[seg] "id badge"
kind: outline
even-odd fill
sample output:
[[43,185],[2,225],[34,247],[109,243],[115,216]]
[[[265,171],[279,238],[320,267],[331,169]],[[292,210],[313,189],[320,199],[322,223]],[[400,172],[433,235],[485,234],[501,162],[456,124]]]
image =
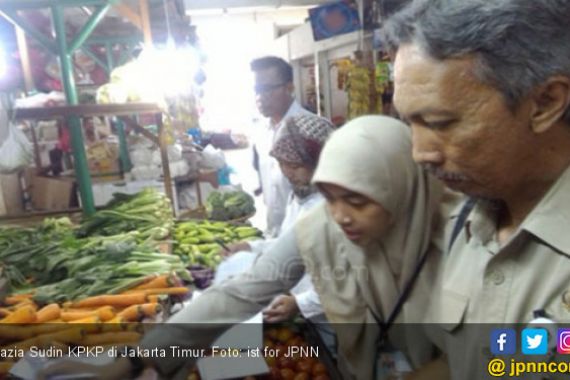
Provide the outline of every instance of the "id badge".
[[394,350],[392,351],[383,351],[378,353],[376,367],[376,380],[403,380],[404,376],[412,371],[410,364],[403,353],[400,351]]

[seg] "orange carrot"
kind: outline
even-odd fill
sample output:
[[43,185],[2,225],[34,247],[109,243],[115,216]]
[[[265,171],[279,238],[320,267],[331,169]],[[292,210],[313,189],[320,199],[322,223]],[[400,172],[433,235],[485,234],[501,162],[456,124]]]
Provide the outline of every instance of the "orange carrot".
[[73,307],[78,308],[86,307],[103,306],[129,306],[135,304],[141,304],[146,302],[146,294],[142,293],[137,293],[135,294],[105,295],[86,298],[73,304]]
[[115,317],[115,312],[112,306],[104,306],[94,310],[74,309],[69,309],[61,313],[62,320],[70,322],[80,319],[88,318],[94,316],[98,317],[102,321],[106,321],[111,319]]
[[25,300],[30,300],[33,295],[32,293],[27,293],[25,294],[18,294],[9,296],[4,299],[4,304],[9,305],[15,305]]
[[162,311],[162,307],[160,304],[156,303],[148,303],[146,304],[140,305],[140,307],[142,314],[146,317],[153,317],[155,316]]
[[127,321],[134,321],[139,320],[142,316],[140,312],[140,308],[138,307],[141,305],[133,305],[128,307],[122,311],[118,313],[118,316]]
[[37,312],[37,318],[36,322],[40,323],[54,320],[60,317],[61,311],[61,310],[58,304],[54,303],[53,303],[44,307]]
[[62,330],[69,329],[69,327],[63,320],[57,319],[44,324],[37,324],[26,328],[30,331],[31,336],[40,335],[57,332]]
[[163,294],[168,295],[184,295],[188,294],[190,290],[188,288],[184,287],[170,287],[172,288],[158,289],[148,289],[144,290],[144,294],[149,295],[156,295],[154,294],[161,295]]
[[133,305],[125,309],[118,314],[122,318],[127,321],[136,321],[141,319],[145,317],[150,317],[154,316],[162,310],[161,305],[156,303],[147,303],[145,304],[137,305]]
[[169,274],[165,274],[159,276],[154,279],[131,290],[129,292],[148,289],[167,288],[171,287],[176,284],[176,276]]
[[11,314],[0,321],[0,323],[20,323],[24,324],[28,323],[32,323],[36,321],[36,313],[32,305],[26,305],[17,309]]
[[84,333],[82,329],[75,327],[65,329],[54,333],[41,335],[37,337],[38,345],[44,347],[54,342],[65,343],[72,343],[77,344],[83,339]]
[[30,338],[23,341],[18,342],[5,347],[0,348],[0,350],[3,348],[19,349],[26,350],[33,346],[40,347],[44,347],[50,344],[55,341],[59,342],[68,343],[79,343],[82,339],[84,334],[81,329],[77,328],[70,328],[52,333],[45,334]]
[[13,311],[26,306],[30,306],[36,311],[38,310],[38,306],[32,300],[28,299],[25,299],[20,302],[14,305],[7,308]]
[[96,315],[94,311],[89,311],[71,310],[67,310],[69,311],[65,311],[61,312],[61,319],[66,322],[88,318]]
[[84,318],[73,320],[68,322],[68,323],[79,324],[87,324],[85,325],[92,324],[96,324],[101,322],[101,319],[96,315],[91,315]]

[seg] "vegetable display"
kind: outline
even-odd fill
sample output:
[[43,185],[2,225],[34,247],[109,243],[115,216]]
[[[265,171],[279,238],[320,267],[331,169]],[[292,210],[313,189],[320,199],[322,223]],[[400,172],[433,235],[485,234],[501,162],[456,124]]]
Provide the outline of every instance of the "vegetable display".
[[173,217],[170,202],[168,198],[154,189],[148,188],[136,194],[129,194],[115,193],[112,199],[103,210],[97,212],[83,221],[76,233],[78,237],[92,236],[94,235],[109,236],[131,231],[139,231],[138,241],[153,240],[161,240],[167,238],[173,226]]
[[242,191],[237,191],[221,192],[215,191],[210,193],[206,202],[206,208],[208,219],[220,221],[225,221],[235,219],[253,214],[256,211],[253,197],[247,193]]
[[240,226],[222,222],[206,221],[192,221],[180,222],[176,226],[174,235],[176,239],[174,253],[182,257],[189,264],[197,264],[205,266],[209,268],[214,268],[221,262],[222,258],[219,254],[221,247],[219,242],[228,243],[252,239],[258,239],[262,237],[262,232],[256,228],[248,226]]

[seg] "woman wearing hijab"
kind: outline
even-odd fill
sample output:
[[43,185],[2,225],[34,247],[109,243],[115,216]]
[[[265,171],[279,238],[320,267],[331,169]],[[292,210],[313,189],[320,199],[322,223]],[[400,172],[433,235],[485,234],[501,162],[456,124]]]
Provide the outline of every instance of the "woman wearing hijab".
[[[285,217],[280,228],[280,234],[292,228],[297,220],[308,211],[325,200],[316,187],[311,181],[317,166],[321,152],[326,140],[335,128],[327,119],[314,115],[301,115],[286,119],[281,137],[274,144],[270,154],[278,161],[280,169],[285,177],[291,183],[292,191],[285,210]],[[290,319],[300,312],[303,316],[316,322],[324,322],[325,320],[318,296],[314,290],[309,276],[306,274],[296,286],[290,290],[290,294],[280,294],[264,312],[265,322],[280,322]],[[219,284],[230,276],[234,276],[250,268],[257,255],[266,254],[271,254],[271,247],[276,239],[239,242],[229,246],[230,253],[236,253],[221,263],[217,268],[214,284]]]
[[[168,354],[172,346],[187,348],[208,348],[218,336],[231,326],[256,314],[276,296],[292,288],[306,272],[310,273],[328,319],[333,323],[338,336],[339,357],[343,358],[345,377],[366,380],[374,378],[376,349],[379,338],[383,338],[382,351],[399,353],[389,345],[396,346],[414,367],[430,359],[431,347],[424,347],[419,336],[412,336],[412,344],[407,344],[409,336],[395,337],[399,330],[389,328],[391,321],[420,322],[423,310],[421,300],[426,302],[432,275],[429,265],[420,265],[426,257],[437,258],[436,248],[430,244],[442,188],[412,161],[410,131],[404,124],[394,119],[381,116],[369,116],[354,120],[333,134],[324,148],[313,180],[327,198],[326,206],[314,208],[292,229],[281,236],[272,247],[271,254],[261,255],[250,271],[211,288],[164,324],[147,333],[141,343],[141,348],[165,350]],[[89,372],[105,379],[122,379],[136,376],[145,366],[153,366],[163,377],[171,379],[186,379],[189,367],[196,361],[168,355],[162,358],[121,358],[105,368],[67,363],[49,367],[43,374]]]

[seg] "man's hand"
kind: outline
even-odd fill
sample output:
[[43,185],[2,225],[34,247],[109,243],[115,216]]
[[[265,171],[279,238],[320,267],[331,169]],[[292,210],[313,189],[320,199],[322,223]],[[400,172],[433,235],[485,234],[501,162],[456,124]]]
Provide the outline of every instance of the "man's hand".
[[94,365],[68,360],[59,361],[47,366],[38,373],[37,380],[46,380],[57,375],[67,375],[92,374],[92,379],[109,380],[121,380],[130,378],[131,366],[129,359],[121,358],[107,365]]
[[263,310],[263,314],[265,322],[273,323],[285,321],[290,319],[294,317],[299,311],[298,306],[294,297],[289,295],[280,295],[273,300],[270,305]]
[[229,251],[223,248],[219,251],[219,255],[226,257],[230,256],[238,252],[243,251],[251,251],[251,247],[248,242],[243,241],[245,242],[240,242],[227,245],[229,249]]

